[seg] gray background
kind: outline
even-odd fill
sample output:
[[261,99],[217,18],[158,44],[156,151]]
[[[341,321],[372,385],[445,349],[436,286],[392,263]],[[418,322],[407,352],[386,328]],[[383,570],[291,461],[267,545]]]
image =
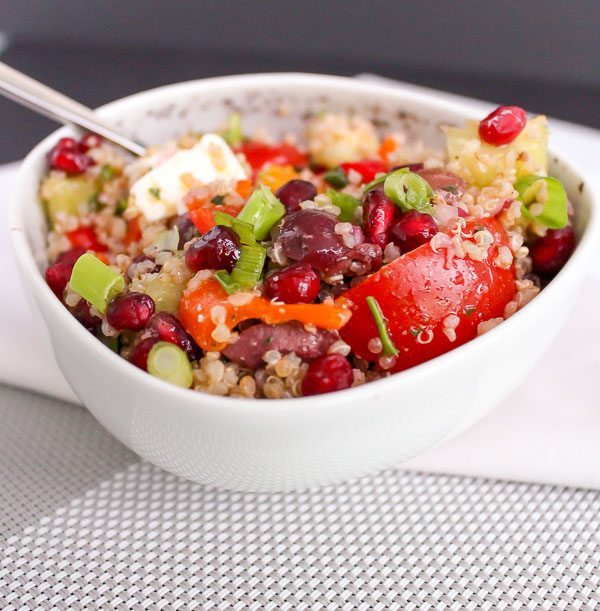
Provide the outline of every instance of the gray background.
[[[362,2],[354,0],[263,1],[175,2],[164,0],[93,1],[57,0],[49,2],[25,0],[0,3],[0,28],[6,41],[0,59],[93,106],[135,91],[172,82],[208,76],[259,71],[299,70],[343,74],[371,71],[407,81],[505,103],[517,103],[530,109],[600,128],[600,2],[592,1],[529,0],[525,2],[485,1],[440,2],[435,0]],[[5,100],[0,100],[0,162],[16,159],[52,128],[52,124]]]

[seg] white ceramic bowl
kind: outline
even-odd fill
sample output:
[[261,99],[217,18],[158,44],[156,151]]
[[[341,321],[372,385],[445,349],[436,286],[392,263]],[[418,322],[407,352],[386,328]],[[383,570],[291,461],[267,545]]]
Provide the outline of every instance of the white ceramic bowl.
[[[532,303],[492,331],[442,356],[407,371],[359,387],[323,396],[285,400],[250,400],[218,397],[177,388],[146,374],[113,353],[83,329],[53,295],[43,279],[45,222],[37,199],[38,184],[45,169],[45,154],[59,137],[71,133],[64,127],[41,142],[26,158],[18,175],[11,215],[12,237],[22,281],[36,317],[44,320],[60,369],[78,396],[97,419],[120,440],[145,459],[176,474],[203,483],[239,490],[288,490],[332,483],[398,464],[456,434],[495,406],[522,381],[560,328],[584,278],[586,264],[598,232],[598,206],[579,172],[559,156],[551,155],[551,173],[562,180],[577,210],[578,248],[564,269]],[[301,129],[303,115],[325,109],[355,111],[376,120],[379,124],[399,127],[428,141],[441,143],[438,123],[462,123],[468,114],[459,104],[428,95],[337,77],[296,74],[270,74],[218,78],[178,84],[134,95],[103,107],[100,114],[123,124],[144,142],[158,143],[190,130],[210,130],[219,126],[233,109],[243,112],[245,126],[251,131],[263,125],[276,135]]]

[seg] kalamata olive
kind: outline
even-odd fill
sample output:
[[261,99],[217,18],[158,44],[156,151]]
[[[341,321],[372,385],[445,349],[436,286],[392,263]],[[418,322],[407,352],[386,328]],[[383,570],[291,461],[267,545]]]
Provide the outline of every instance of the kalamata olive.
[[284,205],[288,213],[294,212],[298,210],[301,202],[314,199],[317,195],[317,188],[310,182],[305,180],[293,179],[285,184],[276,191],[276,196]]
[[312,209],[304,209],[293,213],[284,218],[279,230],[277,239],[280,245],[282,253],[293,261],[304,262],[308,264],[318,271],[326,271],[334,265],[336,261],[348,251],[341,236],[334,231],[339,220],[327,213]]

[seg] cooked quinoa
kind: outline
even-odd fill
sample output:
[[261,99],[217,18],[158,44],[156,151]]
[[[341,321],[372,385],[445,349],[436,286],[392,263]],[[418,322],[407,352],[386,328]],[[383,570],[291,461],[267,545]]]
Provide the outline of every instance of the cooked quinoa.
[[546,174],[547,125],[544,116],[529,118],[517,107],[500,107],[480,122],[445,128],[446,150],[431,150],[395,129],[381,134],[368,118],[326,112],[307,120],[304,133],[290,134],[280,142],[243,136],[241,117],[235,115],[212,134],[187,134],[136,159],[92,133],[78,141],[63,137],[50,152],[48,169],[39,192],[49,221],[47,283],[80,323],[110,348],[141,369],[180,386],[223,396],[254,398],[286,398],[330,392],[376,380],[428,360],[494,328],[531,301],[565,263],[575,246],[571,208],[561,184]]

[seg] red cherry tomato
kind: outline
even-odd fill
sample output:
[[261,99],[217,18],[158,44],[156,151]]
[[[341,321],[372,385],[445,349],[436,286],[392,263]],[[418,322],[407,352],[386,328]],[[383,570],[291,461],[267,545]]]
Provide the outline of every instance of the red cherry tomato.
[[281,144],[273,145],[256,141],[248,141],[234,148],[236,153],[243,153],[253,170],[259,170],[266,164],[281,165],[304,166],[308,165],[308,157],[293,146],[288,144]]
[[[387,321],[388,331],[399,353],[392,371],[400,371],[426,361],[468,341],[476,336],[478,323],[489,319],[502,316],[505,307],[515,294],[515,269],[503,269],[493,264],[499,245],[508,245],[508,237],[497,219],[491,218],[467,224],[465,232],[475,231],[480,225],[494,236],[485,261],[475,261],[467,257],[460,259],[455,257],[447,263],[445,249],[434,252],[428,242],[385,266],[339,298],[338,303],[349,304],[353,314],[349,321],[340,331],[341,336],[358,356],[369,361],[376,361],[382,354],[374,354],[368,350],[369,340],[380,337],[373,318],[365,299],[369,296],[375,297]],[[452,342],[444,332],[444,321],[451,314],[458,317],[459,323],[455,329],[456,339]]]
[[527,119],[525,111],[521,108],[516,106],[500,106],[491,113],[480,122],[479,129],[479,134],[481,139],[489,144],[496,146],[504,145],[509,143],[516,139],[526,125]]
[[89,227],[78,227],[77,229],[67,232],[65,232],[73,247],[78,247],[97,252],[104,252],[108,250],[107,246],[99,241],[93,228]]
[[360,174],[362,178],[362,182],[365,183],[371,182],[375,178],[377,174],[387,172],[387,166],[379,160],[366,160],[364,161],[342,163],[340,166],[343,171],[347,174],[349,170],[353,170]]

